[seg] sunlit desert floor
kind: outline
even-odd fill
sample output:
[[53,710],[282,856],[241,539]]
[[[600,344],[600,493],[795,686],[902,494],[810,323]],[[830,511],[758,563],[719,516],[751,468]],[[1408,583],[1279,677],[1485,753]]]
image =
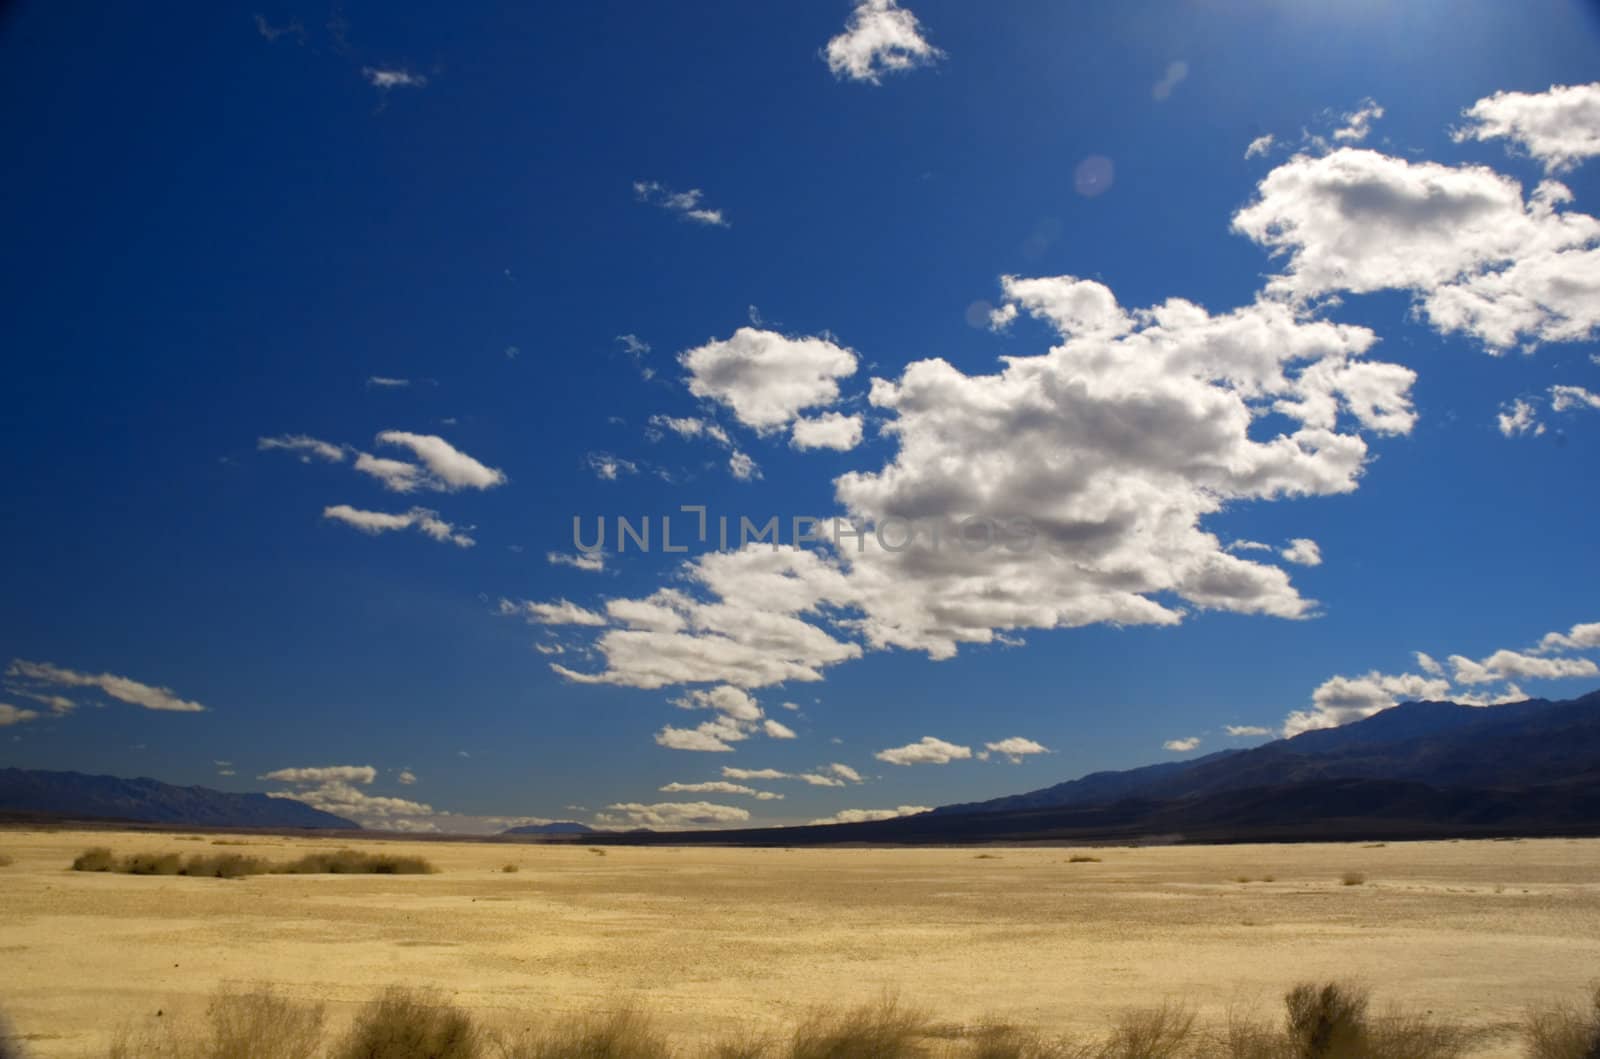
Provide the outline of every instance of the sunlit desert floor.
[[[1392,1000],[1485,1027],[1510,1027],[1531,1002],[1574,999],[1600,974],[1600,839],[1227,847],[745,850],[630,848],[442,842],[381,844],[382,850],[427,856],[441,871],[427,876],[258,876],[234,881],[69,872],[74,855],[95,844],[119,851],[213,851],[211,845],[161,834],[0,832],[0,926],[0,1005],[37,1056],[92,1056],[118,1027],[197,1011],[221,982],[272,983],[290,996],[327,1001],[336,1022],[388,982],[436,986],[495,1026],[644,1000],[668,1032],[686,1041],[747,1026],[777,1030],[815,1006],[871,999],[887,989],[953,1023],[993,1016],[1054,1031],[1100,1032],[1118,1010],[1177,998],[1218,1019],[1231,1007],[1273,1008],[1284,989],[1300,979],[1355,978],[1372,987],[1377,1004]],[[279,859],[347,843],[259,836],[238,851]],[[1483,1056],[1517,1054],[1510,1032]],[[1345,872],[1364,873],[1363,885],[1343,885]]]

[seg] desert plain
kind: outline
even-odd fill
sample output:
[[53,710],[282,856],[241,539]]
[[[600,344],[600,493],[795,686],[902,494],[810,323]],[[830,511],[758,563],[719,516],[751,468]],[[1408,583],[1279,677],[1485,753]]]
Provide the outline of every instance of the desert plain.
[[744,1028],[778,1031],[817,1006],[857,1003],[889,991],[955,1025],[992,1017],[1058,1032],[1100,1033],[1119,1010],[1181,1000],[1209,1019],[1252,1007],[1271,1014],[1285,988],[1302,979],[1352,979],[1370,986],[1378,1006],[1392,1000],[1490,1030],[1482,1057],[1518,1055],[1513,1026],[1531,1003],[1578,999],[1600,973],[1600,839],[1224,846],[743,849],[600,847],[470,841],[372,842],[273,836],[226,837],[239,851],[273,859],[350,846],[425,856],[440,869],[433,875],[264,875],[232,880],[71,872],[74,855],[99,844],[121,853],[207,850],[220,836],[139,832],[0,831],[0,870],[0,1007],[35,1056],[100,1055],[118,1029],[197,1013],[221,983],[270,984],[287,996],[325,1002],[335,1024],[390,982],[436,988],[492,1026],[512,1028],[640,1001],[671,1035],[687,1042]]

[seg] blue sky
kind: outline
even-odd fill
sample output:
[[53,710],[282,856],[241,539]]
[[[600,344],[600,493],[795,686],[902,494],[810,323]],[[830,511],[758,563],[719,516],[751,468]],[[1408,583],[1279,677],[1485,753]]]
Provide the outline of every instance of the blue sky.
[[[544,5],[519,11],[218,4],[174,13],[16,4],[0,23],[0,84],[9,99],[0,257],[10,395],[0,429],[13,456],[0,635],[0,765],[76,769],[295,795],[375,824],[470,831],[510,818],[574,818],[620,825],[780,823],[969,800],[1359,717],[1408,697],[1568,696],[1597,687],[1593,464],[1600,427],[1598,222],[1600,19],[1590,4],[1209,2],[1051,5],[871,2]],[[695,503],[727,516],[1026,517],[1059,547],[1027,563],[928,550],[854,558],[832,550],[615,554],[573,566],[572,516],[659,520]]]

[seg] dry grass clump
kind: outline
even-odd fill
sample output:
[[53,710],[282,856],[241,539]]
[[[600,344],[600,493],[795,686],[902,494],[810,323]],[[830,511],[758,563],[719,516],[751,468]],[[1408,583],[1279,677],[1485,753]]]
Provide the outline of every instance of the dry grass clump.
[[486,1053],[484,1036],[467,1012],[430,993],[391,986],[367,1006],[346,1034],[329,1053],[332,1059],[478,1059]]
[[842,1010],[818,1010],[808,1015],[794,1031],[786,1048],[786,1059],[921,1059],[929,1054],[925,1039],[932,1025],[926,1012],[904,1006],[894,996],[885,996],[877,1001]]
[[347,849],[329,853],[312,853],[272,869],[277,872],[295,874],[431,874],[438,870],[432,863],[421,857],[367,852]]
[[108,1051],[108,1059],[253,1059],[269,1053],[277,1059],[310,1059],[321,1054],[324,1020],[322,1005],[298,1003],[279,996],[268,986],[247,991],[224,987],[208,1003],[203,1024],[187,1029],[178,1019],[163,1019],[160,1024],[135,1031],[125,1029],[116,1036]]
[[1366,877],[1363,873],[1354,871],[1347,871],[1341,875],[1341,884],[1345,886],[1356,886],[1363,885],[1366,881]]
[[1535,1008],[1529,1012],[1523,1027],[1528,1059],[1600,1059],[1600,985],[1596,985],[1588,1009],[1566,1004]]
[[[499,1049],[502,1059],[672,1059],[674,1052],[667,1040],[656,1031],[648,1014],[638,1007],[629,1005],[609,1014],[573,1019],[559,1024],[547,1031],[515,1042],[502,1042]],[[729,1057],[760,1056],[764,1052],[731,1052],[712,1053]]]
[[0,854],[0,868],[8,867],[14,864],[15,860],[12,856],[5,854]]
[[1068,863],[1097,863],[1101,862],[1101,858],[1095,856],[1079,854],[1068,857]]
[[77,871],[218,878],[232,878],[268,874],[428,874],[438,870],[424,858],[369,853],[346,849],[331,853],[313,853],[287,863],[274,863],[261,858],[235,853],[181,855],[176,853],[132,853],[119,858],[103,847],[95,847],[76,857],[71,868]]
[[1193,1012],[1181,1006],[1165,1005],[1159,1008],[1127,1012],[1118,1018],[1110,1038],[1096,1054],[1096,1059],[1189,1059],[1197,1044],[1196,1018]]
[[519,871],[519,865],[512,863],[507,863],[500,869],[502,873],[515,873]]

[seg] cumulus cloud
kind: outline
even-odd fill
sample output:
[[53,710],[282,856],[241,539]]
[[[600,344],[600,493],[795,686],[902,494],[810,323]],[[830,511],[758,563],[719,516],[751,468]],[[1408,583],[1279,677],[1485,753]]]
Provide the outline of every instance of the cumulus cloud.
[[839,763],[833,763],[826,766],[826,770],[853,783],[862,783],[863,779],[859,772],[852,767]]
[[863,430],[863,424],[861,415],[846,415],[836,412],[830,412],[812,417],[801,416],[794,421],[791,430],[791,443],[796,449],[807,450],[822,448],[837,451],[849,451],[861,442]]
[[1553,86],[1541,93],[1502,91],[1478,101],[1462,113],[1467,122],[1452,133],[1455,141],[1504,139],[1544,164],[1549,173],[1566,171],[1583,160],[1600,153],[1600,82],[1581,85]]
[[937,62],[945,54],[925,40],[918,19],[894,0],[859,0],[847,22],[844,31],[828,41],[822,55],[836,78],[878,85],[885,74],[905,71]]
[[923,813],[931,811],[931,807],[903,805],[892,809],[847,809],[839,811],[831,816],[812,820],[810,825],[819,825],[866,822],[891,819]]
[[368,786],[376,780],[377,770],[370,766],[322,766],[282,768],[263,774],[259,778],[265,780],[298,784],[319,784],[331,782],[357,783]]
[[10,704],[0,703],[0,727],[5,727],[37,719],[41,714],[36,710],[20,708]]
[[1384,108],[1370,98],[1363,101],[1355,111],[1343,115],[1343,125],[1333,132],[1333,140],[1343,143],[1358,143],[1364,141],[1370,132],[1372,122],[1384,116]]
[[1287,546],[1282,549],[1280,553],[1286,560],[1300,565],[1311,566],[1319,566],[1323,562],[1319,545],[1313,540],[1305,538],[1296,538],[1290,540]]
[[1432,676],[1441,676],[1445,673],[1443,666],[1429,654],[1419,651],[1413,653],[1418,666],[1423,672]]
[[995,742],[985,743],[985,750],[991,754],[998,754],[1006,758],[1011,764],[1020,764],[1024,756],[1050,753],[1050,749],[1035,741],[1022,737],[1009,737]]
[[550,564],[568,566],[587,572],[600,572],[604,570],[606,557],[603,552],[597,550],[576,553],[548,552],[546,558]]
[[417,777],[410,769],[403,769],[398,773],[396,778],[397,782],[403,785],[413,785],[419,781]]
[[768,718],[762,722],[763,730],[768,737],[776,739],[796,739],[797,735],[794,730],[776,720]]
[[1201,743],[1201,738],[1197,736],[1186,737],[1168,740],[1163,743],[1163,749],[1173,752],[1186,753],[1197,749]]
[[1448,658],[1456,683],[1475,685],[1513,678],[1536,679],[1555,679],[1599,675],[1600,669],[1593,660],[1585,658],[1556,658],[1524,653],[1508,649],[1501,649],[1482,659],[1476,661],[1461,655],[1452,655]]
[[730,454],[728,462],[729,471],[734,478],[744,481],[760,478],[761,474],[759,467],[753,459],[746,452],[736,450]]
[[1371,671],[1364,675],[1355,677],[1335,676],[1326,681],[1313,692],[1311,709],[1293,711],[1285,718],[1282,733],[1286,739],[1310,730],[1336,727],[1366,718],[1406,700],[1441,700],[1449,697],[1450,682],[1442,677],[1428,677],[1411,673],[1389,674]]
[[64,668],[48,663],[13,659],[6,671],[7,677],[28,683],[75,687],[95,688],[111,698],[152,710],[176,712],[202,712],[207,708],[198,702],[182,699],[169,688],[148,685],[127,677],[107,673],[91,674]]
[[425,87],[429,80],[423,75],[415,73],[403,68],[366,66],[362,68],[362,75],[371,85],[383,91],[401,87]]
[[410,528],[414,528],[435,541],[452,543],[461,548],[473,547],[476,542],[469,534],[441,519],[436,511],[416,506],[401,514],[358,509],[346,504],[326,506],[322,513],[324,518],[341,522],[369,535],[375,535]]
[[891,764],[905,766],[924,764],[947,764],[953,761],[972,758],[972,752],[969,747],[958,745],[930,736],[925,736],[918,741],[904,746],[882,750],[874,755],[876,759]]
[[1600,410],[1600,395],[1578,386],[1570,385],[1554,385],[1549,388],[1551,409],[1556,412],[1560,412],[1575,408],[1583,409]]
[[1575,625],[1566,633],[1558,632],[1548,633],[1541,639],[1538,650],[1543,652],[1600,649],[1600,622],[1594,623],[1582,623]]
[[703,193],[698,187],[682,192],[675,191],[656,181],[635,181],[633,186],[637,200],[655,205],[674,213],[687,220],[709,226],[724,227],[731,226],[720,209],[713,209],[703,205]]
[[742,808],[699,801],[695,802],[667,802],[650,804],[634,803],[616,803],[607,806],[604,812],[597,814],[596,819],[603,826],[667,829],[713,826],[749,820],[750,812]]
[[412,485],[398,491],[407,491],[418,486],[440,491],[452,492],[467,489],[486,490],[503,484],[508,480],[502,471],[489,467],[453,446],[441,437],[394,430],[379,432],[376,440],[381,444],[409,449],[422,466]]
[[1546,428],[1537,418],[1537,410],[1534,405],[1523,399],[1517,398],[1508,406],[1503,406],[1497,417],[1497,425],[1502,435],[1508,438],[1531,434],[1535,436],[1543,434]]
[[624,475],[632,475],[638,472],[638,465],[631,461],[607,452],[590,452],[586,458],[588,465],[595,475],[602,480],[613,481]]
[[519,603],[502,599],[499,604],[499,613],[504,616],[521,615],[531,624],[554,625],[603,626],[608,623],[605,617],[563,598],[552,602],[523,601]]
[[1516,345],[1587,340],[1600,324],[1600,222],[1588,215],[1564,209],[1573,196],[1565,186],[1547,179],[1525,199],[1518,181],[1486,167],[1408,161],[1365,149],[1342,148],[1319,157],[1300,153],[1271,171],[1259,184],[1255,201],[1234,215],[1233,228],[1274,253],[1287,256],[1287,270],[1269,281],[1268,293],[1304,302],[1338,292],[1362,293],[1386,289],[1411,291],[1417,310],[1439,332],[1471,335],[1494,353]]
[[1264,156],[1269,152],[1275,141],[1275,136],[1269,133],[1254,138],[1247,147],[1244,158],[1248,160],[1257,157]]
[[298,454],[302,462],[310,462],[313,457],[328,462],[342,462],[346,456],[346,449],[341,446],[304,435],[283,435],[274,437],[258,437],[257,446],[258,451],[284,450]]
[[833,403],[839,396],[837,379],[855,374],[858,362],[854,352],[822,337],[788,337],[773,331],[742,326],[727,340],[714,340],[680,354],[678,359],[689,375],[689,389],[695,396],[712,399],[728,407],[741,423],[765,434],[785,427],[804,409]]

